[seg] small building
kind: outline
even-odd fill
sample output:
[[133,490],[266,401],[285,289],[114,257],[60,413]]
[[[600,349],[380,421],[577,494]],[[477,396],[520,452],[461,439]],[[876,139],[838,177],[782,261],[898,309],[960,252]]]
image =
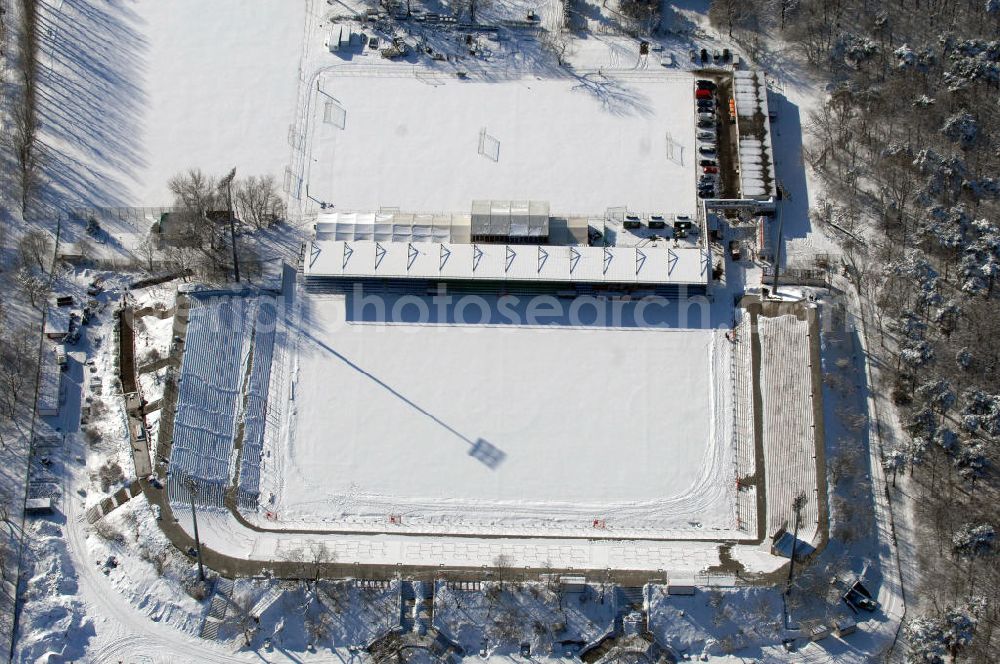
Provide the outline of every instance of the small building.
[[560,587],[563,592],[572,593],[583,593],[586,589],[586,576],[560,576],[559,581]]
[[819,641],[829,636],[831,632],[830,626],[820,623],[809,629],[808,635],[811,641]]
[[695,594],[696,590],[696,585],[694,579],[672,579],[668,581],[667,588],[668,595],[690,596]]
[[179,212],[164,212],[160,217],[159,221],[155,222],[151,229],[151,234],[155,240],[157,248],[161,250],[168,247],[181,248],[201,248],[203,244],[203,238],[208,222],[204,218],[199,221],[195,216]]
[[70,332],[70,310],[64,307],[56,306],[50,306],[47,312],[44,327],[44,335],[50,339],[60,341],[64,339]]
[[25,504],[25,515],[42,515],[51,514],[54,509],[54,499],[50,496],[46,497],[28,498]]
[[834,626],[834,631],[838,637],[843,637],[857,631],[857,624],[853,619],[847,618],[842,618],[837,620]]
[[62,378],[63,373],[59,365],[55,347],[51,342],[46,342],[41,357],[39,369],[39,379],[37,399],[37,411],[39,415],[47,417],[55,416],[59,414],[61,398]]
[[351,25],[347,24],[338,24],[332,28],[326,40],[326,45],[330,53],[335,53],[349,48],[351,44],[353,33]]
[[477,200],[472,203],[471,233],[473,242],[516,244],[547,244],[549,237],[549,202],[541,201]]

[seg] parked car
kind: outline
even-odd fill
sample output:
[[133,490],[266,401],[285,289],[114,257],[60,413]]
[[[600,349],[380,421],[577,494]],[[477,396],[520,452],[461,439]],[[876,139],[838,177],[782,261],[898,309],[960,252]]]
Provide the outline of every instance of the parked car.
[[696,99],[712,99],[712,91],[705,89],[697,89],[696,92]]
[[698,127],[703,129],[714,128],[716,123],[714,121],[705,119],[698,120]]
[[714,121],[715,117],[714,113],[698,112],[698,120],[709,120]]
[[700,199],[714,198],[715,194],[714,190],[709,190],[699,189],[697,194]]
[[715,146],[703,145],[698,147],[699,154],[708,157],[716,157],[716,151]]
[[729,250],[732,260],[736,261],[740,260],[741,256],[741,251],[740,242],[737,240],[733,240],[729,242]]
[[713,91],[715,90],[717,86],[713,81],[706,79],[697,79],[696,84],[698,89],[705,89]]
[[707,166],[717,166],[717,161],[714,159],[704,159],[700,160],[700,166],[706,167]]
[[707,131],[703,130],[698,132],[697,137],[698,139],[703,141],[714,142],[716,138],[716,135],[714,131]]
[[716,174],[719,172],[718,167],[714,166],[707,166],[703,167],[703,172],[707,174]]

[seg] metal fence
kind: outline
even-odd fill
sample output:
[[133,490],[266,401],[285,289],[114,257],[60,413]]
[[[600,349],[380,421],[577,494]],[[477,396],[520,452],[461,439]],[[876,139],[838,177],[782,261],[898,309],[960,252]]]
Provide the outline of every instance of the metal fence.
[[137,231],[147,231],[151,224],[159,220],[162,214],[177,211],[177,207],[80,207],[69,209],[68,213],[71,221],[86,222],[93,219],[103,226],[113,223],[122,224],[130,227]]

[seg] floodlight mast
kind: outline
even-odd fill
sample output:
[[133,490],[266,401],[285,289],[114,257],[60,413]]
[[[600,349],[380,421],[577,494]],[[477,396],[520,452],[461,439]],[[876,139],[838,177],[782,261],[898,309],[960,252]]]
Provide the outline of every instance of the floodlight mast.
[[237,252],[235,229],[232,201],[232,185],[236,172],[235,166],[226,177],[224,177],[220,183],[220,188],[225,186],[227,194],[227,209],[232,249],[235,281],[239,284],[240,280],[239,263]]

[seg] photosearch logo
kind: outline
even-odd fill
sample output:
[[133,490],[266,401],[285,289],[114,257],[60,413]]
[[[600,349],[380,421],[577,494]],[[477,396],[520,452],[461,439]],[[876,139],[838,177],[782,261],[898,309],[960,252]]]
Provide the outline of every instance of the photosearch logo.
[[711,327],[711,308],[709,300],[701,295],[671,298],[660,295],[645,295],[641,297],[580,294],[561,296],[551,294],[467,293],[453,293],[442,287],[430,295],[398,294],[367,290],[359,283],[346,295],[348,322],[393,325],[430,326],[437,325],[463,326],[473,329],[484,326],[579,327],[643,328],[668,327]]

